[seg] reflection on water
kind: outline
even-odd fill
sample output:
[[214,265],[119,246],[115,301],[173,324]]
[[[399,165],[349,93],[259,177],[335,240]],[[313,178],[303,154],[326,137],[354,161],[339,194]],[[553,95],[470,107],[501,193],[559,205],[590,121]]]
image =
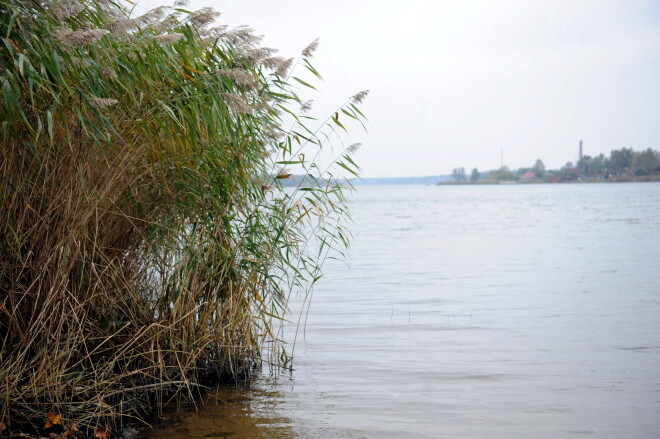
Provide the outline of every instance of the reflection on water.
[[[360,187],[352,206],[354,239],[347,264],[332,263],[315,291],[304,334],[296,344],[293,379],[259,380],[250,391],[229,392],[220,398],[231,402],[184,415],[181,426],[192,437],[202,438],[213,431],[231,438],[373,438],[549,439],[583,437],[658,439],[660,432],[660,184],[612,184],[472,186]],[[170,429],[152,437],[185,437]],[[292,338],[293,328],[285,328],[284,337]]]
[[251,388],[219,387],[209,392],[198,404],[197,411],[190,408],[185,410],[173,411],[166,415],[161,423],[155,426],[149,433],[150,437],[166,439],[175,438],[209,438],[232,439],[246,438],[265,439],[292,439],[297,437],[294,432],[292,420],[282,416],[277,407],[283,403],[281,394],[274,384],[265,379],[257,379]]

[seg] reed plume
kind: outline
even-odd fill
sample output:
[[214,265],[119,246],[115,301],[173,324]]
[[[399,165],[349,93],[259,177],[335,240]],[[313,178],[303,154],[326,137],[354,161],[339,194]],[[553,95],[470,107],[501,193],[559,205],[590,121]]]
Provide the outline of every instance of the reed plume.
[[318,49],[319,43],[319,38],[317,38],[309,44],[302,52],[303,57],[312,57],[314,52]]

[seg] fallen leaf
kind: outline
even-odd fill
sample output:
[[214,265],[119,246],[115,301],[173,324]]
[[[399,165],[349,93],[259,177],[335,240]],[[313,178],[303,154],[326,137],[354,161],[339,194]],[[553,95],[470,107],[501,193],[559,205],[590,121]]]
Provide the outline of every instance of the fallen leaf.
[[52,412],[48,414],[48,419],[45,424],[45,428],[51,428],[55,425],[61,424],[61,420],[62,416],[61,414],[56,414]]
[[0,431],[3,431],[7,429],[8,428],[6,424],[5,423],[0,421]]
[[67,435],[70,435],[78,431],[79,431],[76,424],[74,422],[67,430]]
[[110,431],[103,428],[98,428],[95,435],[95,438],[100,439],[109,439],[110,435]]

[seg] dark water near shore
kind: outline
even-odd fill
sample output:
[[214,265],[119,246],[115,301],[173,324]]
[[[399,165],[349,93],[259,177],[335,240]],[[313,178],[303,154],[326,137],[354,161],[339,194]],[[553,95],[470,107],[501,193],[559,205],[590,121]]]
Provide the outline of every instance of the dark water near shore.
[[586,437],[654,439],[660,437],[660,183],[553,185],[360,187],[352,205],[354,241],[347,264],[333,263],[327,267],[326,276],[315,292],[304,335],[298,338],[292,379],[262,377],[248,390],[221,389],[212,396],[225,403],[207,405],[196,413],[184,413],[178,424],[154,431],[153,437],[302,438],[559,438]]

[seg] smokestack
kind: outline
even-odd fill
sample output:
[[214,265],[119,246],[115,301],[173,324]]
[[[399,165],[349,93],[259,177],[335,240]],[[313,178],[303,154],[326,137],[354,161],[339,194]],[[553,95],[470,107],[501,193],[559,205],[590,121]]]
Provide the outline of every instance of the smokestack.
[[581,139],[579,142],[579,161],[582,160],[583,156],[583,143]]

